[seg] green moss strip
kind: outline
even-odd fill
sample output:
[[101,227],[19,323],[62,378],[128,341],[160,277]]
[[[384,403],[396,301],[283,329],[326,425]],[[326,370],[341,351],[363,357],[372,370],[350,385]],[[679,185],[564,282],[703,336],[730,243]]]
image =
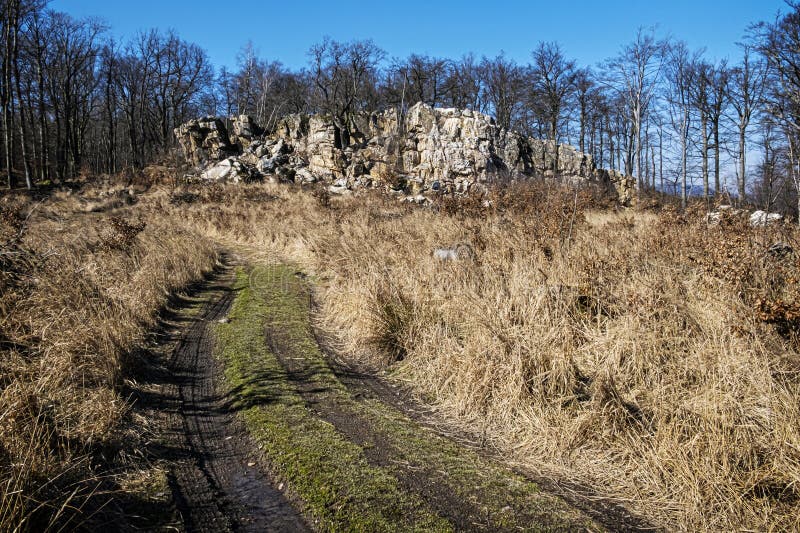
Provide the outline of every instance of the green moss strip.
[[283,276],[256,275],[260,279],[281,279],[281,283],[266,284],[263,290],[269,302],[263,319],[282,337],[284,354],[302,364],[302,376],[322,402],[336,404],[337,409],[367,423],[390,443],[399,462],[387,468],[397,476],[402,476],[403,463],[424,471],[426,476],[437,485],[448,487],[451,492],[482,511],[482,519],[492,527],[547,531],[560,530],[603,529],[582,513],[566,504],[563,500],[541,491],[538,485],[511,471],[483,458],[477,453],[440,436],[418,424],[396,409],[382,402],[366,398],[353,398],[330,368],[312,333],[308,301],[308,288],[294,276],[294,270],[288,269]]
[[281,317],[287,332],[299,333],[308,317],[298,311],[304,308],[296,301],[301,295],[287,293],[285,283],[295,272],[287,267],[257,270],[249,274],[243,271],[238,272],[235,287],[237,294],[227,324],[218,325],[218,342],[228,384],[230,403],[241,411],[248,428],[264,451],[275,471],[305,503],[305,510],[321,529],[333,531],[452,531],[452,525],[433,513],[417,495],[403,492],[396,478],[388,470],[369,465],[361,448],[345,438],[330,424],[314,416],[297,393],[290,378],[270,352],[264,330],[265,322]]

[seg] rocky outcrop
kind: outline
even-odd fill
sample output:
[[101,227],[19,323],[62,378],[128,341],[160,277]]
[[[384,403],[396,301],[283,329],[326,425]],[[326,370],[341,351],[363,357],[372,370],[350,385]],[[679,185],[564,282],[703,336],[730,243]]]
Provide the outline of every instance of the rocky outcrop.
[[708,212],[705,217],[705,222],[710,225],[716,225],[720,223],[725,219],[734,220],[743,217],[747,217],[750,227],[763,227],[779,223],[783,220],[783,215],[776,213],[772,213],[761,210],[757,210],[751,213],[743,209],[733,207],[729,205],[719,205],[715,211]]
[[194,119],[180,126],[174,130],[177,139],[183,150],[185,156],[193,165],[202,165],[210,161],[217,161],[231,155],[236,155],[238,151],[230,141],[227,130],[222,120],[215,117],[206,117],[199,119]]
[[207,118],[180,126],[175,132],[188,159],[197,166],[228,157],[230,148],[238,152],[238,160],[256,172],[274,179],[309,182],[323,180],[339,190],[381,186],[413,195],[435,191],[463,193],[495,179],[537,176],[556,176],[574,183],[593,183],[606,189],[624,203],[629,202],[633,181],[618,173],[596,168],[591,156],[567,145],[530,138],[498,128],[490,116],[468,110],[434,108],[418,102],[402,117],[394,110],[354,116],[345,129],[322,116],[291,115],[278,122],[273,131],[265,135],[246,115],[233,119],[230,137],[223,143],[224,127],[219,120]]

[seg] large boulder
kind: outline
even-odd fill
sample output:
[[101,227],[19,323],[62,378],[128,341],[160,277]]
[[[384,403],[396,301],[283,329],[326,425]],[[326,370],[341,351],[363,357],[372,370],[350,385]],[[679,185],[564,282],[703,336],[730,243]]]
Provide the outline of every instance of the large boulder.
[[217,182],[224,181],[229,181],[235,183],[250,181],[258,177],[251,167],[234,157],[231,157],[218,162],[210,164],[200,174],[200,178],[204,180]]
[[238,153],[237,149],[230,141],[227,130],[221,119],[214,117],[205,117],[200,119],[195,119],[183,124],[174,130],[175,135],[182,149],[187,160],[194,165],[201,165],[210,160],[216,161]]
[[783,218],[781,214],[777,213],[769,213],[765,211],[761,210],[757,210],[750,215],[749,222],[752,227],[762,227],[770,225],[779,222]]

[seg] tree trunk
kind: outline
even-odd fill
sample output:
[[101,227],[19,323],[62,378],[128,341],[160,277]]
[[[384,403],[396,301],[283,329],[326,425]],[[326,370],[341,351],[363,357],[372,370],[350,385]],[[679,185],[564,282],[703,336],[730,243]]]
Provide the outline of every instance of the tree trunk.
[[557,135],[557,127],[558,117],[557,119],[558,112],[554,113],[555,116],[552,120],[550,126],[550,136],[553,142],[554,146],[553,174],[556,178],[559,174],[559,149]]
[[681,163],[682,173],[682,183],[681,204],[684,209],[687,207],[688,203],[687,177],[688,171],[688,120],[689,122],[688,113],[688,109],[686,109],[684,117],[684,131],[682,132],[681,143],[682,153],[681,157],[682,165]]
[[665,193],[664,184],[663,161],[663,129],[660,129],[659,134],[659,176],[661,191],[663,195]]
[[652,191],[656,191],[656,166],[655,147],[651,145],[650,150],[651,154],[651,183]]
[[13,127],[11,114],[11,23],[16,3],[12,0],[8,0],[6,5],[4,36],[3,77],[3,87],[1,91],[2,102],[5,156],[7,186],[10,190],[13,186],[12,155],[13,150],[12,143],[11,131]]
[[45,97],[44,94],[45,89],[43,67],[43,51],[37,34],[36,52],[37,56],[37,70],[39,117],[39,137],[40,175],[40,179],[45,180],[50,179],[49,156],[49,152],[47,144],[49,137],[49,130],[46,119]]
[[739,130],[739,163],[738,188],[738,199],[741,206],[745,201],[746,178],[745,174],[746,170],[746,129],[740,125]]
[[604,156],[605,156],[604,151],[604,126],[603,121],[604,120],[600,119],[599,132],[599,167],[605,167]]
[[580,131],[579,148],[580,152],[584,153],[585,151],[586,121],[586,105],[584,100],[582,98],[580,105]]
[[704,192],[704,200],[708,201],[709,195],[709,168],[708,153],[709,149],[708,144],[708,135],[707,131],[708,127],[707,122],[707,117],[705,112],[701,112],[701,123],[702,145],[701,162],[702,160],[702,173]]
[[638,110],[636,118],[636,122],[634,126],[634,138],[635,144],[632,156],[636,158],[636,175],[640,190],[642,187],[642,179],[641,156],[642,143],[641,132],[641,110]]
[[11,59],[14,66],[14,71],[15,85],[19,101],[20,115],[20,119],[19,123],[21,152],[22,156],[26,186],[30,190],[33,186],[31,178],[31,173],[27,150],[27,138],[25,110],[21,88],[18,49],[19,15],[18,0],[12,3],[17,4],[12,23],[13,28],[12,45],[12,55]]
[[721,187],[720,180],[720,141],[719,139],[720,135],[719,133],[720,119],[718,114],[713,123],[714,149],[714,166],[715,164],[714,173],[715,197],[719,196]]

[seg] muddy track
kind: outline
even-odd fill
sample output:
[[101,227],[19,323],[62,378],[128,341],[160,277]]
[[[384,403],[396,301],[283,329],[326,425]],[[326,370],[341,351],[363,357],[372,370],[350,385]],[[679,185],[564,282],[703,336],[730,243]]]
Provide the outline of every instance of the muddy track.
[[[219,334],[219,321],[227,321],[231,305],[254,297],[252,282],[244,290],[228,266],[205,283],[164,322],[171,330],[171,348],[151,376],[152,392],[140,399],[159,420],[161,437],[155,455],[168,466],[174,516],[168,528],[189,531],[310,531],[310,522],[323,529],[347,527],[346,523],[319,521],[320,515],[300,499],[285,471],[270,461],[284,457],[293,441],[287,441],[270,456],[243,409],[267,409],[283,395],[296,394],[310,418],[331,425],[338,436],[362,452],[367,466],[351,465],[351,472],[379,471],[396,480],[402,495],[408,495],[456,531],[501,531],[538,530],[557,531],[632,530],[647,529],[646,525],[619,512],[623,509],[564,496],[564,490],[544,483],[542,492],[501,462],[456,438],[448,438],[426,423],[427,410],[402,390],[371,374],[351,369],[333,359],[325,341],[309,322],[310,287],[299,278],[272,293],[265,291],[266,315],[251,310],[243,316],[239,306],[230,315],[231,327],[246,317],[255,317],[255,330],[240,330],[232,337]],[[223,352],[241,339],[259,339],[255,345],[266,347],[276,366],[271,371],[265,358],[242,368],[248,384],[243,390],[222,375],[230,360],[215,358],[215,339],[220,338]],[[287,481],[292,503],[285,497],[283,484],[277,486],[269,469],[282,481]],[[342,498],[326,505],[350,505],[346,488]],[[305,325],[299,328],[291,326],[293,309]],[[251,386],[253,396],[240,396]],[[293,336],[292,332],[305,331],[304,337]],[[304,509],[304,518],[292,504]],[[551,493],[560,494],[566,505]]]
[[[315,414],[332,425],[350,440],[362,446],[371,464],[383,467],[396,467],[392,470],[405,490],[416,493],[439,515],[448,519],[458,531],[517,531],[517,527],[498,524],[487,514],[483,504],[484,494],[476,487],[465,499],[464,490],[457,491],[448,480],[449,474],[440,470],[434,465],[409,461],[401,449],[368,418],[360,416],[338,402],[335,395],[312,380],[318,365],[294,354],[292,347],[280,330],[267,327],[266,335],[270,349],[284,368],[290,380]],[[425,422],[429,411],[416,403],[406,391],[399,390],[373,374],[350,368],[330,357],[330,351],[324,350],[328,355],[327,365],[339,381],[356,401],[371,400],[390,406],[430,430],[437,431]],[[537,478],[536,482],[612,531],[654,531],[654,527],[627,512],[623,507],[598,498],[591,502],[587,496]],[[525,516],[529,511],[511,497],[507,503],[514,513]],[[490,464],[494,457],[473,445],[467,447],[478,454]],[[321,348],[325,343],[317,330],[315,337]],[[531,514],[531,524],[536,522],[537,516]],[[526,472],[518,472],[527,478],[532,477]],[[456,443],[464,438],[455,438]]]
[[225,270],[199,295],[205,299],[199,314],[188,318],[189,325],[184,330],[166,365],[167,372],[162,387],[162,408],[166,413],[166,440],[170,449],[169,460],[172,465],[169,480],[176,508],[186,531],[308,531],[303,520],[269,478],[260,468],[255,446],[233,412],[226,408],[225,398],[219,393],[222,389],[220,369],[214,359],[214,343],[211,328],[226,315],[235,294],[230,288],[231,275]]
[[[432,422],[436,416],[432,410],[419,403],[408,390],[391,385],[375,374],[365,369],[358,369],[334,356],[335,351],[321,330],[315,329],[314,334],[316,340],[328,358],[329,366],[339,381],[348,388],[353,397],[373,399],[390,405],[423,426],[448,438],[490,460],[497,460],[498,456],[479,442],[483,438],[479,435],[469,435],[449,432],[444,434],[441,426]],[[529,470],[521,467],[513,467],[514,471],[538,484],[551,493],[557,495],[571,505],[585,513],[603,526],[613,531],[640,532],[660,531],[657,527],[641,517],[632,513],[620,503],[598,495],[590,487],[567,480],[548,478],[533,473]],[[297,366],[296,361],[286,361],[288,366]],[[363,433],[365,428],[359,428],[359,432]],[[352,425],[353,421],[349,420],[347,425]]]
[[[342,407],[337,400],[329,395],[330,389],[313,382],[314,364],[292,353],[292,348],[279,329],[267,328],[266,335],[270,349],[283,367],[289,379],[306,402],[310,410],[317,416],[330,423],[349,440],[361,446],[371,465],[382,467],[393,467],[405,462],[401,451],[395,448],[391,440],[379,431],[367,420]],[[491,526],[491,522],[487,522],[478,503],[468,501],[453,491],[451,487],[438,481],[439,474],[424,465],[409,465],[405,468],[395,469],[395,474],[404,490],[417,493],[438,515],[446,518],[460,531],[482,530]],[[352,374],[345,385],[353,389],[363,384]]]
[[[421,425],[477,453],[487,460],[499,460],[498,455],[479,443],[482,437],[475,435],[444,433],[441,427],[432,422],[435,417],[433,411],[421,405],[415,400],[410,392],[393,386],[374,374],[364,370],[358,370],[329,355],[331,368],[335,375],[350,391],[354,397],[374,399],[385,403],[402,412]],[[635,515],[619,503],[598,495],[591,488],[568,480],[548,478],[536,475],[529,470],[521,467],[513,467],[512,470],[533,481],[549,492],[558,496],[575,508],[580,510],[606,528],[612,531],[639,532],[652,532],[660,529],[641,517]],[[326,346],[326,353],[333,353],[326,343],[320,342],[320,346]],[[316,332],[317,340],[321,338],[320,332]]]

